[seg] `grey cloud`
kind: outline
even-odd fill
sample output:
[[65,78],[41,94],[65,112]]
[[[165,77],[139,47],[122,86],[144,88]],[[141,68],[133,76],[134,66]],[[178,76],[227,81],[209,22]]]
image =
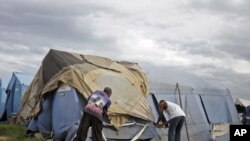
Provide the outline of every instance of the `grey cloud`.
[[[213,44],[208,41],[188,41],[190,42],[186,42],[180,45],[181,49],[185,49],[189,54],[197,55],[201,55],[205,57],[219,58],[223,59],[226,55],[225,53],[217,49]],[[207,49],[204,49],[205,48]]]
[[228,18],[238,16],[248,16],[250,12],[250,6],[249,8],[250,2],[250,1],[246,0],[241,1],[237,3],[237,1],[234,1],[216,0],[203,1],[199,0],[191,0],[190,2],[189,0],[188,6],[193,8],[194,11],[197,12],[197,10],[205,11],[209,12],[213,14],[222,14],[227,16]]
[[1,42],[0,45],[0,54],[3,54],[8,55],[6,54],[15,55],[20,55],[33,54],[38,55],[43,54],[49,49],[43,48],[31,47],[25,46],[18,44],[14,44]]
[[163,43],[167,43],[173,46],[168,47],[169,49],[178,51],[179,52],[185,52],[190,55],[200,55],[207,58],[217,58],[222,59],[228,56],[228,54],[233,53],[231,52],[226,52],[222,49],[219,49],[219,47],[216,43],[215,41],[211,41],[210,39],[195,39],[195,40],[191,38],[185,41],[179,41],[178,39],[172,40],[174,39],[170,39],[164,38],[166,39],[162,39],[158,42],[160,43],[162,48],[166,48]]
[[213,0],[206,1],[196,0],[191,0],[186,3],[181,5],[181,8],[188,13],[194,15],[198,14],[203,15],[209,15],[217,18],[221,20],[217,26],[221,26],[220,27],[217,32],[213,34],[209,33],[209,30],[205,29],[203,30],[207,30],[209,36],[202,37],[202,36],[195,40],[191,38],[186,41],[167,39],[166,38],[162,40],[174,45],[179,44],[176,46],[178,50],[186,51],[191,54],[198,55],[202,55],[206,57],[210,57],[223,58],[226,56],[231,56],[236,59],[244,59],[248,61],[250,60],[250,52],[247,50],[250,50],[250,17],[249,18],[250,10],[250,1],[246,0],[240,1],[235,1]]
[[250,61],[250,51],[249,53],[250,47],[250,27],[248,26],[250,23],[248,22],[247,22],[242,25],[235,23],[232,25],[238,27],[234,29],[226,25],[211,37],[206,37],[206,39],[203,37],[196,39],[195,40],[191,38],[187,40],[183,41],[181,41],[177,39],[170,39],[166,38],[159,41],[162,43],[166,42],[175,47],[175,49],[181,51],[185,51],[189,54],[196,55],[201,55],[205,57],[209,57],[221,59],[225,58],[229,56],[236,59],[243,59],[247,61]]
[[[234,30],[229,28],[225,29],[217,36],[214,37],[217,38],[218,42],[217,46],[216,46],[218,50],[226,52],[236,58],[244,59],[248,61],[250,61],[250,51],[249,53],[250,47],[250,27],[246,27],[245,28],[240,25],[237,26],[239,26],[238,28],[240,29],[234,29]],[[247,23],[244,24],[245,27],[245,25],[246,24],[250,24],[249,22]]]
[[249,53],[250,47],[250,41],[248,44],[240,43],[238,43],[234,42],[230,44],[228,43],[224,43],[219,46],[218,47],[219,50],[227,52],[227,53],[232,55],[235,58],[246,59],[244,60],[250,61],[250,51]]
[[[93,47],[100,48],[98,49],[102,50],[102,48],[98,46],[104,46],[107,48],[112,45],[116,42],[115,38],[110,36],[104,37],[100,37],[95,34],[96,30],[94,18],[91,14],[97,13],[100,11],[104,11],[109,13],[114,10],[108,7],[88,4],[79,5],[75,4],[67,3],[66,4],[60,3],[41,3],[22,1],[17,2],[9,1],[0,6],[0,19],[1,17],[0,26],[1,31],[0,34],[1,40],[18,43],[30,46],[53,46],[53,44],[63,44],[73,43],[88,44],[97,45]],[[78,19],[81,19],[80,23],[79,23]]]

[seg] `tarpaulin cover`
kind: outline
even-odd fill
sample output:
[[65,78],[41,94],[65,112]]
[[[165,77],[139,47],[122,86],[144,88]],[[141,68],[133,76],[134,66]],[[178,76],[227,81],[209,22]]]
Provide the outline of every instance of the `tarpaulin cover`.
[[108,113],[112,124],[119,125],[126,122],[128,115],[140,118],[146,120],[152,120],[152,117],[146,98],[148,91],[148,86],[146,77],[144,72],[137,64],[128,62],[117,62],[107,58],[94,56],[77,54],[53,50],[51,50],[44,59],[40,68],[34,78],[24,97],[22,107],[18,119],[28,119],[28,118],[36,115],[40,110],[42,100],[44,95],[49,92],[58,88],[61,83],[63,83],[75,88],[86,99],[93,91],[102,89],[107,86],[111,87],[113,92],[111,99],[112,103]]
[[235,103],[235,105],[239,105],[245,107],[245,108],[249,106],[250,106],[250,100],[240,98],[236,98]]

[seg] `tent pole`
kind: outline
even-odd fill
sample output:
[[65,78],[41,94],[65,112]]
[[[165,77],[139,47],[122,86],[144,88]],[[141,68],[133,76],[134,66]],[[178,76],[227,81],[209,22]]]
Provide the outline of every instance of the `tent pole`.
[[[176,88],[178,91],[179,99],[180,103],[180,107],[183,109],[181,97],[181,95],[178,83],[176,83]],[[186,134],[187,134],[188,141],[190,141],[189,134],[187,126],[187,122],[185,121]]]

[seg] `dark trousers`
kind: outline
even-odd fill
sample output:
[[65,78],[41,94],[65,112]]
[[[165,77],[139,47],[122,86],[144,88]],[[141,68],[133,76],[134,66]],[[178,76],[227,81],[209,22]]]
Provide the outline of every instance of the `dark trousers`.
[[170,123],[168,137],[168,141],[180,141],[181,137],[181,131],[183,124],[185,121],[185,117],[183,116],[178,116],[180,117],[176,117],[172,119],[169,121]]
[[77,135],[74,141],[85,141],[87,137],[89,127],[91,126],[92,128],[92,140],[95,141],[104,141],[102,135],[102,131],[103,125],[101,120],[94,116],[90,114],[84,112],[84,114],[81,119],[79,127],[77,131]]

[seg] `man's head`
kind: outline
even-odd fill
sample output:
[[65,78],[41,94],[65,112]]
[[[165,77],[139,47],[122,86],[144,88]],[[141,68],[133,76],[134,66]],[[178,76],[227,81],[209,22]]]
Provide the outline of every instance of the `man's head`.
[[108,95],[109,98],[112,94],[112,89],[108,87],[105,87],[103,91]]
[[167,102],[164,100],[160,100],[159,105],[160,112],[161,111],[168,109],[167,108]]

